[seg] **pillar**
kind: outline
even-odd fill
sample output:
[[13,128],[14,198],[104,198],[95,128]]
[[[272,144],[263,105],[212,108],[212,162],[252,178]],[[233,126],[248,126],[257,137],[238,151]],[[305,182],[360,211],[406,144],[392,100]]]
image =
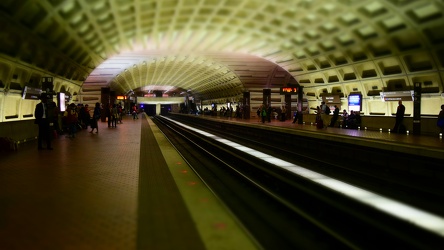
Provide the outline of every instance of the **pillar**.
[[153,91],[155,95],[155,97],[163,97],[163,92],[161,91]]
[[[110,102],[110,88],[106,87],[102,87],[101,90],[101,101],[103,108],[104,109],[109,108]],[[105,110],[102,110],[101,115],[101,122],[106,122],[107,117],[106,116],[106,112],[103,111]]]
[[263,89],[263,105],[264,103],[267,107],[271,106],[271,89]]
[[298,120],[298,124],[303,124],[303,115],[302,111],[303,105],[303,87],[301,86],[298,87],[297,96],[298,94],[297,103],[297,108]]
[[421,82],[415,82],[414,85],[414,96],[413,105],[414,103],[413,110],[413,134],[416,135],[420,135],[421,133]]
[[156,115],[160,115],[161,113],[161,105],[162,104],[158,103],[156,105],[156,110],[155,111]]
[[286,111],[285,116],[287,120],[290,119],[291,119],[291,94],[286,94],[285,97],[285,107]]
[[250,118],[251,107],[250,106],[250,92],[244,92],[243,95],[243,118],[248,119]]

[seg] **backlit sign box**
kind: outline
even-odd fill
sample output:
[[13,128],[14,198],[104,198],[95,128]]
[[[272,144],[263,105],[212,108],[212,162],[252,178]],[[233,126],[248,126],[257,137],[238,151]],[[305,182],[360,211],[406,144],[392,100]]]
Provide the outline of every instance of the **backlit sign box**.
[[64,112],[66,109],[66,98],[65,94],[66,93],[60,92],[58,93],[57,94],[57,98],[58,106],[60,110],[60,112]]
[[350,94],[348,97],[348,101],[349,111],[361,111],[362,109],[362,95],[360,94]]
[[412,90],[410,91],[403,91],[385,92],[380,92],[381,99],[384,101],[413,101],[414,97],[414,91]]
[[281,87],[280,90],[280,94],[282,95],[291,94],[289,95],[293,94],[297,94],[298,90],[298,88],[296,87]]
[[38,88],[34,88],[26,86],[25,87],[23,91],[22,98],[23,99],[28,99],[37,100],[39,99],[42,92],[42,90]]
[[340,96],[338,95],[324,95],[323,94],[322,99],[327,105],[330,104],[339,104],[341,103]]

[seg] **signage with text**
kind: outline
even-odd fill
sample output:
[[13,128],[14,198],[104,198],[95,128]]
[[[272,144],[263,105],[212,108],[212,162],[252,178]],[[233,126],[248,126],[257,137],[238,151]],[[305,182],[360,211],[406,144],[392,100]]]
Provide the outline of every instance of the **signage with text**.
[[298,88],[296,87],[281,87],[280,89],[280,93],[281,95],[290,94],[297,94],[298,90]]
[[354,111],[361,111],[362,109],[362,95],[360,94],[350,94],[348,97],[348,101],[349,111],[353,110]]
[[42,77],[42,91],[44,91],[48,93],[52,92],[54,87],[53,81],[53,77]]
[[381,99],[384,101],[413,101],[414,96],[414,92],[413,90],[411,91],[403,91],[385,92],[380,92]]
[[339,104],[341,103],[340,96],[338,95],[324,95],[323,94],[322,99],[327,105],[330,104]]
[[25,85],[22,95],[22,99],[28,99],[37,100],[39,99],[42,92],[42,90],[38,88],[34,88],[26,86]]

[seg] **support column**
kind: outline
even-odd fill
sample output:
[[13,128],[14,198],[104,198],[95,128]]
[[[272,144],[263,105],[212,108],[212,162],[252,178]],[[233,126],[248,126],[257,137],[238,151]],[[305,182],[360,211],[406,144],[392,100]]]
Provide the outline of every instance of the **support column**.
[[156,115],[160,115],[161,111],[161,105],[162,104],[158,103],[156,105],[156,111],[155,109]]
[[251,110],[250,103],[250,92],[244,92],[243,95],[243,116],[242,118],[246,119],[250,119],[250,114]]
[[117,96],[115,91],[109,91],[109,101],[111,102],[109,102],[111,106],[115,104],[117,99]]
[[413,134],[416,135],[420,135],[421,133],[421,95],[422,89],[421,82],[415,82],[414,85],[414,98],[413,105],[414,103],[413,110]]
[[301,86],[298,87],[298,93],[297,91],[298,96],[297,101],[297,108],[298,120],[298,124],[303,124],[303,115],[302,111],[303,105],[303,87]]
[[[110,88],[105,87],[107,88],[102,87],[101,90],[101,98],[102,108],[104,109],[109,108],[110,102]],[[106,122],[107,117],[106,116],[106,112],[101,112],[101,122]]]
[[185,108],[186,114],[189,114],[190,112],[190,104],[189,97],[187,94],[185,97]]
[[285,114],[286,120],[291,119],[291,94],[286,94],[285,97],[285,106],[286,112]]
[[264,103],[267,107],[271,106],[271,89],[263,89],[263,105]]
[[163,97],[163,92],[161,91],[153,91],[153,92],[155,95],[155,97]]

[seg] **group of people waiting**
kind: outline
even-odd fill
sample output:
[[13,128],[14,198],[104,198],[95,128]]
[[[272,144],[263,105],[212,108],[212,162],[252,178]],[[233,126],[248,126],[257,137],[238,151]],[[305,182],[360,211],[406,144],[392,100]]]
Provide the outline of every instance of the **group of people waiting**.
[[270,122],[271,122],[272,117],[277,120],[284,121],[287,119],[286,114],[286,110],[285,106],[276,108],[271,107],[271,105],[267,105],[263,104],[257,109],[256,115],[257,113],[258,121],[260,121],[265,124],[265,121]]
[[344,109],[341,115],[342,119],[339,122],[340,111],[339,107],[335,104],[334,107],[333,114],[330,119],[331,108],[324,102],[321,102],[321,106],[317,106],[316,111],[316,124],[318,128],[337,127],[339,126],[343,128],[358,129],[361,123],[361,119],[360,112],[351,110],[350,114]]
[[91,129],[90,133],[93,133],[95,129],[98,134],[98,121],[101,116],[101,107],[100,103],[96,103],[91,117],[91,112],[88,104],[84,105],[80,104],[76,106],[74,103],[71,103],[64,112],[62,120],[64,125],[64,128],[68,133],[67,137],[71,138],[75,138],[76,133],[78,129],[87,129],[89,125]]
[[117,128],[117,124],[119,123],[123,123],[122,121],[122,117],[124,113],[124,111],[121,105],[119,104],[113,104],[111,105],[107,105],[105,108],[105,114],[107,118],[108,122],[108,127]]
[[[44,149],[43,145],[46,144],[46,149],[52,150],[51,139],[59,134],[67,133],[67,137],[74,139],[78,130],[91,128],[90,133],[99,133],[98,122],[101,118],[103,111],[108,120],[108,127],[117,127],[117,123],[122,123],[122,118],[124,111],[120,104],[107,105],[105,108],[97,102],[93,110],[90,109],[88,104],[77,104],[72,103],[66,107],[65,111],[61,113],[59,108],[53,100],[51,95],[43,94],[40,97],[41,102],[36,105],[34,114],[35,118],[35,124],[37,124],[39,128],[38,137],[38,149],[40,150]],[[135,120],[137,116],[137,108],[135,108],[133,116]]]

